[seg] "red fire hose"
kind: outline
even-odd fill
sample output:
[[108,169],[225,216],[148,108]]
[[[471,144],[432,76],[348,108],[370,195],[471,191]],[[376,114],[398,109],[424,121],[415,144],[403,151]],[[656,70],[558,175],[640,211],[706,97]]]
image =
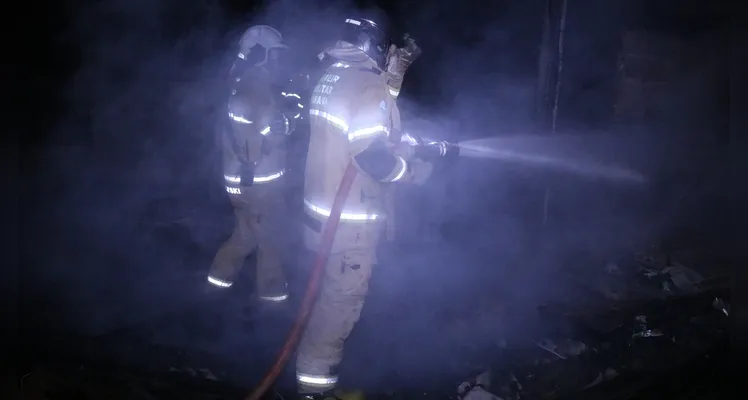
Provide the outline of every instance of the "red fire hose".
[[244,400],[260,400],[277,378],[298,343],[301,333],[307,322],[313,305],[318,294],[325,264],[331,250],[340,219],[341,211],[357,172],[356,167],[350,162],[346,169],[335,197],[329,217],[322,233],[320,247],[317,254],[305,295],[302,301],[299,312],[286,340],[275,362],[254,390],[246,396]]

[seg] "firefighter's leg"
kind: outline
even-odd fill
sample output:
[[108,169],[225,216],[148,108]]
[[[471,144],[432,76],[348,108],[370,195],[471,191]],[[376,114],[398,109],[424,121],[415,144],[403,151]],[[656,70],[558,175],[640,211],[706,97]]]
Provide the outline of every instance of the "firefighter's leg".
[[220,248],[217,253],[212,264],[208,277],[208,282],[214,286],[219,287],[226,288],[232,285],[237,274],[248,256],[255,250],[257,243],[252,226],[257,217],[257,212],[251,203],[244,197],[238,197],[243,195],[233,195],[238,198],[232,198],[232,203],[234,207],[235,219],[235,226],[231,236]]
[[279,302],[288,299],[288,291],[286,278],[283,268],[283,254],[287,249],[284,232],[290,228],[286,216],[287,212],[282,192],[274,191],[268,193],[260,199],[262,213],[254,223],[253,227],[258,241],[258,248],[256,276],[257,294],[261,300],[272,302]]
[[344,343],[358,320],[368,291],[368,285],[373,267],[376,262],[375,246],[352,249],[330,255],[325,268],[325,274],[318,300],[312,311],[308,324],[300,344],[297,361],[297,381],[300,393],[320,393],[334,388],[337,383],[337,367],[342,359]]

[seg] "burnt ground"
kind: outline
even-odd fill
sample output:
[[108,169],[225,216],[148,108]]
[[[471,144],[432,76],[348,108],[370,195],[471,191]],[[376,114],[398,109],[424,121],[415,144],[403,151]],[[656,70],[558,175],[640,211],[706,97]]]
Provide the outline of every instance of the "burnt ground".
[[[672,253],[706,277],[725,278],[718,237],[713,236],[715,218],[689,220],[689,230],[673,224],[670,230],[653,228],[665,219],[656,205],[630,188],[591,188],[585,183],[566,184],[545,215],[543,181],[504,179],[500,189],[495,189],[495,176],[484,167],[460,166],[468,181],[439,188],[437,182],[425,189],[427,194],[403,193],[403,203],[415,206],[400,215],[402,242],[383,248],[361,321],[347,343],[341,375],[344,384],[381,393],[407,390],[452,393],[460,382],[489,368],[541,387],[555,387],[520,375],[518,364],[552,364],[537,343],[551,335],[561,341],[572,337],[592,348],[607,341],[599,338],[619,328],[631,332],[632,313],[620,316],[593,335],[582,335],[569,315],[595,315],[628,307],[658,308],[643,303],[687,295],[678,291],[664,296],[662,283],[647,276],[641,283],[641,264],[635,255],[666,239],[671,251],[655,250],[656,258]],[[95,172],[83,187],[57,191],[66,195],[37,214],[35,236],[34,247],[26,248],[27,267],[24,277],[23,328],[29,368],[75,359],[77,364],[93,362],[150,374],[193,378],[246,389],[259,380],[284,339],[294,313],[291,309],[262,313],[252,304],[249,273],[226,297],[206,297],[202,291],[205,273],[216,249],[231,227],[231,212],[219,190],[181,187],[167,190],[155,184]],[[297,300],[312,256],[300,254],[301,263],[288,263]],[[439,240],[427,240],[424,232],[415,230],[416,218],[438,221]],[[610,213],[610,209],[623,209],[618,192],[628,193],[626,203],[646,210],[649,214]],[[592,371],[577,373],[577,390],[610,366],[596,364]],[[712,296],[698,300],[697,312],[687,306],[670,314],[710,313]],[[572,391],[568,389],[540,390],[526,398],[547,398]],[[292,367],[279,380],[279,391],[293,388]],[[133,191],[150,192],[147,201],[132,196]],[[710,344],[693,353],[696,357],[710,349]],[[469,174],[480,168],[482,179]],[[720,279],[704,287],[720,286]],[[571,213],[569,204],[580,205]]]

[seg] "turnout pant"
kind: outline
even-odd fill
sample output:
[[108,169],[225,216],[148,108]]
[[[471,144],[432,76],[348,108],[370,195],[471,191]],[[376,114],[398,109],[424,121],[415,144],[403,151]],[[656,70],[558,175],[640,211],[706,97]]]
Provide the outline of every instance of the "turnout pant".
[[368,292],[371,273],[377,261],[376,254],[376,246],[383,228],[380,224],[341,224],[336,235],[335,244],[325,266],[324,275],[318,299],[312,310],[308,324],[300,342],[297,359],[297,382],[300,393],[318,393],[334,388],[338,379],[336,370],[343,357],[344,343],[359,319]]
[[212,264],[208,278],[209,283],[221,287],[230,287],[247,258],[257,250],[256,278],[257,293],[260,298],[266,300],[281,301],[287,298],[286,278],[283,270],[284,230],[290,225],[283,219],[287,212],[282,191],[271,184],[241,188],[242,194],[229,194],[235,216],[235,226],[231,236],[219,249]]

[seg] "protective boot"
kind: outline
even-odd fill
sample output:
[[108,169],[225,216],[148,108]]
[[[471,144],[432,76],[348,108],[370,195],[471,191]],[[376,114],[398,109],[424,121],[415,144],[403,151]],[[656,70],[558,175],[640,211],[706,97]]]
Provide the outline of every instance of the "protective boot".
[[366,398],[363,392],[354,390],[350,391],[339,389],[335,389],[329,391],[317,394],[303,394],[299,396],[299,400],[365,400]]

